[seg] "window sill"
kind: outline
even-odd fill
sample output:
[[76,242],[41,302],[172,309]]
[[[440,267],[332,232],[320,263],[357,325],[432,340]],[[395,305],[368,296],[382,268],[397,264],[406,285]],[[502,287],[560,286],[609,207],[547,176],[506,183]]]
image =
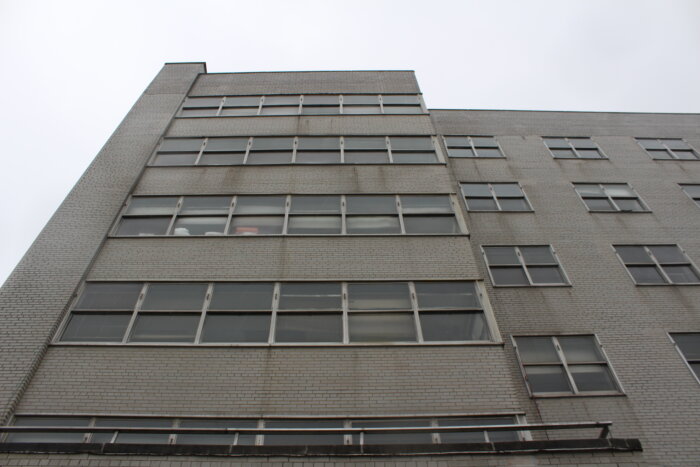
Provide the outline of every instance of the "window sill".
[[553,288],[572,287],[572,284],[547,284],[525,285],[500,285],[491,283],[494,288],[542,288],[540,287]]
[[159,169],[166,168],[209,168],[232,167],[244,168],[253,167],[287,167],[330,166],[347,166],[351,167],[364,166],[445,166],[447,162],[441,162],[425,162],[417,163],[395,162],[352,163],[298,163],[262,164],[242,164],[220,165],[147,165],[147,168],[155,168]]
[[355,238],[378,237],[389,237],[393,238],[398,237],[468,237],[470,233],[436,233],[416,234],[413,233],[409,234],[266,234],[244,235],[155,235],[127,236],[109,235],[108,238],[117,239],[144,239],[148,238],[169,239],[173,238],[186,239],[195,238],[200,239],[204,238],[209,239],[217,239],[224,238],[228,239],[237,238]]
[[454,341],[452,342],[430,342],[420,343],[416,342],[376,343],[352,343],[348,344],[334,343],[228,343],[195,344],[191,343],[125,343],[75,342],[54,342],[51,346],[62,347],[119,347],[123,348],[132,347],[142,348],[163,347],[192,348],[263,348],[267,349],[308,348],[350,348],[405,347],[503,347],[504,341]]
[[640,283],[636,283],[633,285],[640,287],[665,287],[688,286],[699,286],[700,282],[695,282],[697,283],[652,283],[648,284]]
[[626,394],[621,392],[615,391],[601,391],[599,392],[585,392],[576,394],[568,393],[537,393],[531,394],[531,398],[536,399],[553,399],[570,398],[593,397],[626,397]]
[[359,116],[363,117],[376,116],[384,117],[389,116],[429,116],[430,112],[425,112],[423,113],[370,113],[364,114],[360,113],[354,114],[345,114],[341,113],[335,114],[297,114],[275,115],[223,115],[215,116],[217,115],[194,116],[175,116],[174,119],[186,119],[221,118],[243,118],[274,117],[320,117],[324,118],[347,117],[355,117]]

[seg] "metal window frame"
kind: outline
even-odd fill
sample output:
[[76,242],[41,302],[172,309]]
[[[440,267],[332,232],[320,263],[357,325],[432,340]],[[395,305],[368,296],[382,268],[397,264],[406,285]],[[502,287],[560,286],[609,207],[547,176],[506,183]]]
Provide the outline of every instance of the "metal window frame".
[[[529,213],[534,212],[532,205],[519,181],[487,182],[475,182],[461,181],[459,183],[461,192],[465,207],[468,212],[496,212],[519,213]],[[474,210],[470,209],[467,200],[468,196],[464,192],[464,185],[486,185],[490,192],[493,200],[495,201],[497,209],[493,210]],[[507,184],[516,185],[519,189],[523,197],[500,197],[504,199],[523,199],[529,208],[525,210],[517,210],[503,209],[493,186],[495,184]],[[470,197],[472,198],[487,199],[484,197]]]
[[[700,155],[694,147],[683,138],[664,138],[642,137],[635,137],[635,140],[640,147],[649,155],[652,160],[659,161],[669,160],[678,161],[700,161]],[[670,148],[665,142],[667,140],[676,140],[684,142],[690,149],[685,151],[691,152],[695,157],[695,159],[680,159],[675,153],[676,150]],[[670,159],[654,158],[652,153],[641,144],[644,140],[657,142],[663,146],[663,148],[670,157]]]
[[[486,245],[482,244],[480,247],[483,259],[486,264],[492,287],[569,287],[573,285],[564,269],[556,251],[550,244],[515,245],[509,244],[505,245],[497,244],[490,244]],[[556,265],[565,281],[564,283],[534,283],[520,250],[520,247],[548,247],[553,256],[556,261]],[[491,247],[508,247],[513,248],[519,261],[519,266],[523,269],[529,284],[508,284],[500,285],[495,282],[492,272],[492,268],[507,267],[513,267],[517,265],[490,265],[485,248]],[[541,266],[554,266],[554,263],[532,265],[536,267]]]
[[[544,145],[548,150],[554,159],[569,159],[592,160],[609,160],[608,156],[603,151],[599,144],[591,137],[581,136],[542,136],[541,138]],[[577,139],[584,139],[589,140],[597,147],[589,149],[596,149],[601,156],[598,158],[591,158],[581,157],[577,149],[572,141]],[[554,149],[569,149],[573,152],[575,157],[560,157],[556,156],[550,147],[546,144],[546,139],[561,139],[566,141],[568,145],[568,148],[563,147]]]
[[696,184],[692,183],[680,183],[679,185],[684,193],[696,204],[696,206],[700,207],[700,194],[698,197],[694,197],[687,191],[686,191],[685,187],[688,186],[698,187],[700,190],[700,183]]
[[[442,135],[442,139],[446,149],[448,158],[461,159],[505,159],[506,155],[496,137],[492,135],[456,135],[452,134],[450,135]],[[495,146],[499,151],[501,156],[478,156],[477,147],[474,143],[473,138],[492,138],[497,146]],[[467,138],[468,140],[469,146],[450,146],[446,140],[451,137]],[[474,155],[474,157],[470,157],[454,156],[450,155],[450,148],[455,149],[470,149]]]
[[685,365],[698,384],[700,384],[700,375],[693,370],[691,363],[700,363],[700,359],[690,359],[686,357],[674,338],[674,335],[684,334],[686,335],[690,334],[699,336],[697,337],[700,342],[700,331],[696,332],[683,331],[679,332],[674,332],[670,331],[672,332],[667,332],[667,335],[685,364]]
[[[580,199],[589,212],[602,213],[648,213],[652,212],[644,201],[631,184],[624,182],[571,182],[574,189]],[[633,199],[637,200],[643,209],[641,210],[624,210],[620,208],[613,197],[608,192],[605,185],[625,185],[636,195],[633,197],[629,197],[625,198],[621,197],[616,197],[619,199]],[[585,202],[586,199],[607,199],[615,210],[593,210]],[[605,196],[590,196],[584,197],[577,189],[577,185],[597,185],[603,192]]]
[[[618,259],[625,268],[628,275],[636,286],[695,286],[700,285],[700,281],[692,283],[676,283],[671,280],[664,270],[662,266],[687,265],[692,269],[696,276],[700,278],[700,271],[681,246],[677,244],[670,244],[662,243],[660,244],[612,244],[611,246]],[[626,263],[618,252],[616,246],[627,246],[642,247],[651,260],[653,261],[653,265],[659,273],[665,283],[638,283],[630,271],[628,266],[648,266],[652,263]],[[679,263],[660,262],[653,254],[649,247],[655,247],[658,246],[674,246],[683,254],[688,262]]]

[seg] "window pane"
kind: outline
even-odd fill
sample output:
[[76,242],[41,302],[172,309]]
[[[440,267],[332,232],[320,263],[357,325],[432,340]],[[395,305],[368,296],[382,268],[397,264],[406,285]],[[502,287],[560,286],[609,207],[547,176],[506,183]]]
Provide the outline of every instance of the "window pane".
[[290,216],[287,231],[288,234],[318,234],[322,235],[341,234],[341,216]]
[[554,392],[572,392],[567,379],[561,366],[527,366],[525,369],[528,381],[532,391],[535,393]]
[[154,166],[185,166],[194,165],[198,154],[196,153],[181,153],[171,154],[164,153],[160,154],[157,154],[152,164]]
[[[396,433],[364,433],[364,444],[368,445],[381,444],[399,444],[403,445],[422,444],[432,444],[432,437],[431,433],[415,433],[400,432]],[[380,420],[375,419],[371,420],[352,420],[352,428],[391,428],[414,427],[430,427],[430,421],[423,419],[392,419]],[[353,444],[360,445],[359,434],[353,434]]]
[[529,211],[532,209],[524,198],[503,198],[498,200],[503,211]]
[[552,337],[517,337],[516,340],[519,354],[524,364],[541,363],[561,363],[555,348]]
[[457,312],[421,312],[420,316],[423,338],[426,341],[456,341],[485,340],[489,340],[488,328],[482,312],[475,313]]
[[685,160],[694,160],[698,159],[698,155],[693,151],[690,150],[686,151],[676,150],[672,152],[678,159]]
[[417,95],[391,95],[383,94],[382,99],[384,104],[421,104]]
[[199,165],[210,165],[214,166],[221,165],[242,165],[244,160],[244,153],[204,153],[199,161]]
[[163,141],[159,149],[160,152],[193,152],[198,153],[203,143],[203,138],[196,138],[192,139],[188,138],[165,138]]
[[434,149],[433,143],[431,137],[427,136],[417,137],[401,137],[395,136],[390,138],[390,142],[392,150],[405,150],[428,151],[433,151]]
[[346,197],[347,209],[347,214],[392,214],[397,212],[396,199],[393,195],[354,195]]
[[148,286],[146,295],[141,307],[142,310],[155,311],[175,311],[186,310],[197,311],[202,310],[204,299],[208,286],[206,283],[153,283]]
[[348,315],[349,334],[350,342],[416,342],[416,334],[413,313],[352,313]]
[[419,106],[397,105],[396,106],[384,104],[383,109],[385,114],[418,114],[423,112]]
[[456,220],[453,216],[404,216],[404,226],[407,234],[451,234],[460,233],[460,230]]
[[293,195],[291,199],[291,214],[340,214],[340,196],[315,196]]
[[296,155],[296,163],[305,164],[336,164],[341,162],[340,152],[328,152],[322,151],[306,152],[298,151]]
[[218,108],[214,107],[214,108],[190,109],[183,109],[180,114],[180,116],[185,117],[209,116],[216,116]]
[[340,112],[339,106],[310,106],[305,103],[302,109],[302,115],[328,115],[339,114]]
[[342,314],[338,313],[277,313],[275,342],[342,342],[343,336]]
[[397,216],[355,216],[346,218],[347,230],[346,228],[348,234],[400,234],[401,230],[399,220]]
[[341,310],[342,306],[341,299],[341,283],[336,283],[311,282],[309,283],[282,283],[280,289],[279,310]]
[[74,309],[79,310],[133,310],[143,285],[139,283],[87,283]]
[[298,150],[315,150],[336,151],[340,150],[340,137],[299,137],[298,142]]
[[562,138],[545,138],[544,141],[547,147],[550,148],[569,148],[570,146],[567,140]]
[[61,341],[88,342],[121,342],[131,317],[131,313],[111,313],[107,314],[99,313],[73,313],[61,337]]
[[183,107],[189,108],[190,107],[219,107],[222,97],[187,97]]
[[700,185],[683,185],[682,188],[690,197],[695,198],[700,198]]
[[266,282],[258,283],[253,282],[249,283],[214,283],[212,298],[209,306],[209,310],[272,310],[272,301],[274,284],[270,282]]
[[206,146],[204,150],[206,152],[245,152],[248,144],[248,138],[242,137],[244,138],[209,138]]
[[[344,445],[344,434],[265,434],[263,444],[267,445]],[[316,428],[343,428],[343,420],[281,420],[277,421],[269,420],[265,420],[265,428],[287,428],[291,429]]]
[[585,198],[584,201],[590,211],[616,211],[615,207],[611,203],[608,198]]
[[475,284],[472,282],[415,282],[415,287],[419,309],[424,310],[454,309],[475,308],[481,308],[479,301],[476,294]]
[[381,113],[379,105],[375,106],[364,106],[350,105],[344,104],[343,109],[343,114],[379,114]]
[[365,152],[349,151],[345,151],[344,155],[344,159],[346,163],[353,164],[364,164],[385,163],[389,163],[388,152]]
[[[207,420],[197,419],[180,419],[179,428],[257,428],[257,420],[216,419]],[[235,438],[235,434],[177,434],[177,444],[206,445],[229,445],[233,444]],[[237,445],[253,445],[255,440],[255,435],[239,434]]]
[[461,184],[461,188],[464,195],[468,197],[493,197],[488,184],[474,183],[465,183]]
[[437,155],[433,152],[409,152],[403,153],[397,152],[393,152],[392,155],[394,163],[401,164],[409,164],[416,163],[414,164],[427,163],[437,163]]
[[689,150],[691,149],[689,145],[682,140],[680,139],[663,139],[662,142],[669,148],[673,150]]
[[453,211],[449,195],[401,195],[400,198],[403,213],[419,214],[422,213],[452,213]]
[[344,139],[344,146],[346,150],[385,150],[387,147],[385,137],[370,137],[346,136]]
[[349,306],[349,310],[408,310],[412,309],[409,293],[408,283],[400,282],[398,283],[352,283],[348,284]]
[[169,215],[174,213],[179,199],[179,197],[132,197],[126,212],[127,215]]
[[172,235],[178,236],[201,235],[223,235],[228,217],[178,217],[173,228]]
[[493,198],[466,198],[467,208],[472,211],[495,211],[499,210],[498,206]]
[[646,252],[642,246],[615,246],[615,249],[625,264],[632,263],[653,263],[653,261]]
[[677,245],[663,245],[661,246],[649,246],[648,248],[660,263],[686,263],[689,262],[687,258]]
[[595,149],[578,149],[577,151],[580,158],[585,159],[598,159],[603,158],[602,154],[597,150]]
[[303,105],[335,105],[335,106],[339,105],[339,95],[303,95]]
[[570,143],[577,149],[596,149],[597,147],[596,143],[589,138],[569,138]]
[[[172,419],[118,418],[98,418],[95,422],[95,427],[139,427],[162,428],[170,428],[172,425]],[[168,444],[169,434],[167,433],[156,434],[142,433],[119,433],[114,443],[135,444]],[[92,443],[110,443],[114,433],[93,433],[91,440]]]
[[234,216],[231,221],[229,234],[236,235],[277,235],[282,234],[284,216],[257,216],[253,217],[239,216]]
[[[439,426],[472,426],[495,425],[506,425],[515,424],[513,417],[469,417],[467,418],[454,418],[438,420]],[[451,433],[440,433],[440,439],[442,444],[457,443],[464,443],[485,442],[484,432],[455,432]],[[490,442],[509,441],[519,441],[518,432],[508,431],[488,431]]]
[[558,266],[535,266],[533,267],[528,267],[528,271],[531,277],[533,284],[567,284]]
[[644,211],[645,209],[637,199],[614,199],[614,202],[617,204],[621,211]]
[[448,153],[449,157],[455,157],[460,158],[458,157],[471,158],[476,157],[475,154],[472,149],[464,148],[448,148]]
[[242,107],[252,106],[257,107],[260,102],[260,96],[242,96],[240,97],[226,97],[224,104],[224,107],[229,107],[244,106]]
[[290,96],[265,96],[263,106],[274,105],[274,106],[285,105],[298,105],[300,102],[300,95],[292,95]]
[[484,251],[490,265],[519,265],[520,263],[518,256],[516,255],[515,248],[511,247],[484,247]]
[[202,333],[201,342],[206,343],[240,343],[267,342],[269,337],[269,333],[271,314],[267,313],[208,313],[205,319]]
[[299,106],[264,106],[261,110],[260,115],[298,115],[299,111]]
[[476,151],[477,157],[488,158],[495,158],[504,157],[498,148],[478,148],[477,146]]
[[254,137],[251,150],[260,151],[267,151],[274,150],[287,151],[291,152],[293,148],[293,137]]
[[468,137],[464,136],[445,136],[446,145],[449,147],[470,147],[471,145]]
[[636,283],[641,284],[662,284],[666,283],[666,282],[658,271],[655,266],[628,266],[628,270],[633,277]]
[[664,149],[664,147],[660,142],[655,139],[638,139],[639,143],[646,149]]
[[226,215],[228,213],[231,202],[231,196],[194,197],[188,196],[185,197],[179,215],[208,215],[221,214]]
[[680,349],[687,360],[700,360],[700,333],[695,333],[691,334],[672,334],[673,339]]
[[226,108],[222,108],[220,115],[223,116],[249,116],[258,114],[258,109],[257,105],[254,107]]
[[236,214],[284,214],[285,210],[286,196],[238,196],[236,200],[234,212]]
[[602,188],[597,184],[575,184],[575,190],[582,196],[606,196]]
[[653,159],[657,159],[664,160],[673,159],[673,158],[669,152],[665,150],[648,150],[648,152],[652,158]]
[[165,217],[149,218],[123,218],[120,223],[116,234],[119,236],[142,236],[165,235],[171,220],[171,217]]
[[516,183],[493,183],[492,186],[497,197],[522,197],[523,193],[518,184]]
[[476,136],[472,136],[471,139],[474,146],[478,148],[486,148],[491,147],[495,148],[499,146],[493,137],[486,137],[482,136],[480,137]]
[[635,192],[626,184],[607,184],[603,186],[608,196],[613,197],[636,197]]
[[255,152],[251,151],[248,156],[247,163],[249,165],[264,165],[287,164],[292,163],[292,152]]
[[617,388],[612,378],[608,368],[604,365],[575,365],[569,366],[569,370],[579,391],[583,392],[588,391],[616,391]]
[[605,361],[593,336],[559,336],[558,340],[568,363],[581,363],[601,361]]
[[195,337],[200,317],[200,314],[155,314],[145,313],[137,316],[130,338],[130,342],[181,342],[190,343],[194,342]]
[[370,104],[379,105],[378,95],[349,95],[345,94],[347,95],[343,95],[343,104],[353,104],[355,105],[360,104]]
[[551,151],[553,154],[555,158],[575,158],[576,156],[573,150],[567,149],[552,149]]
[[521,267],[498,267],[496,268],[491,268],[491,271],[495,285],[530,285],[526,275]]
[[662,266],[663,269],[673,283],[681,284],[686,283],[696,283],[700,282],[700,279],[697,274],[690,266],[686,265],[681,265],[677,266]]
[[[8,433],[5,439],[7,443],[83,443],[84,433],[48,432],[19,432],[17,433]],[[90,423],[90,418],[86,417],[44,417],[18,416],[14,418],[13,426],[45,426],[50,427],[54,426],[69,427],[87,427]]]

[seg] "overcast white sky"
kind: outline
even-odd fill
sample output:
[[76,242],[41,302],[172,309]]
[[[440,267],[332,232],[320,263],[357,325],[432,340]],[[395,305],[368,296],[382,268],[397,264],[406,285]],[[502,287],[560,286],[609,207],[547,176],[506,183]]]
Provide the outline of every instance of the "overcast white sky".
[[69,1],[0,0],[0,141],[4,142],[0,153],[0,283],[4,281],[92,159],[164,62],[206,61],[210,72],[305,70],[415,69],[428,107],[455,108],[661,112],[700,112],[700,0],[584,0],[384,1],[380,0],[192,1]]

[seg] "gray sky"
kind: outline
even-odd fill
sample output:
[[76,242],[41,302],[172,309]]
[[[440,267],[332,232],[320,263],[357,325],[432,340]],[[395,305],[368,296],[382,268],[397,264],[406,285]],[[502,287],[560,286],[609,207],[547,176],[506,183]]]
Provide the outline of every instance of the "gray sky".
[[136,99],[165,62],[206,61],[210,72],[378,69],[414,69],[429,108],[572,110],[700,113],[700,0],[585,0],[383,1],[379,0],[191,1],[70,1],[0,0],[0,58],[4,71],[0,76],[0,137],[2,141],[0,182],[0,279],[2,283]]

